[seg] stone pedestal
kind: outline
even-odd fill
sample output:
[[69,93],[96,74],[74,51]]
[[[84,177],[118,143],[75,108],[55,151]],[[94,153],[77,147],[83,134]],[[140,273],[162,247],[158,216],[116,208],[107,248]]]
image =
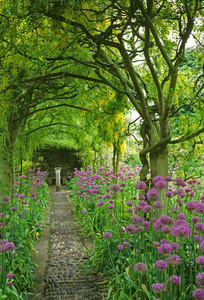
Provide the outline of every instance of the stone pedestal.
[[61,187],[61,182],[60,173],[61,167],[55,167],[54,170],[55,168],[56,182],[56,191],[60,191]]

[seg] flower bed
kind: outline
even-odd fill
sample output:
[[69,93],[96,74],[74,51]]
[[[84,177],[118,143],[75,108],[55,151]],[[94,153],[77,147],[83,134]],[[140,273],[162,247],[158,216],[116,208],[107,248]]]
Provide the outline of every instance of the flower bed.
[[31,288],[34,281],[34,270],[35,264],[32,260],[32,251],[34,251],[34,244],[43,228],[43,222],[44,210],[48,202],[49,194],[48,187],[44,180],[46,173],[44,172],[40,172],[40,170],[34,175],[32,170],[29,170],[28,176],[20,176],[19,181],[16,185],[15,183],[10,196],[4,195],[0,203],[0,299],[6,299],[10,300],[15,299],[27,299],[27,291]]
[[[111,170],[99,169],[96,175],[90,167],[85,171],[75,170],[72,184],[76,215],[85,233],[91,234],[94,238],[94,246],[90,253],[90,260],[89,265],[97,271],[107,274],[109,279],[109,286],[108,299],[158,299],[168,300],[189,299],[204,299],[204,243],[203,239],[204,231],[203,215],[204,211],[204,196],[202,192],[203,187],[199,179],[192,179],[185,182],[182,178],[176,177],[176,172],[165,178],[157,175],[153,180],[153,186],[147,192],[146,183],[139,181],[139,167],[132,168],[128,165],[120,168],[116,181],[116,177]],[[164,210],[168,212],[163,214]]]

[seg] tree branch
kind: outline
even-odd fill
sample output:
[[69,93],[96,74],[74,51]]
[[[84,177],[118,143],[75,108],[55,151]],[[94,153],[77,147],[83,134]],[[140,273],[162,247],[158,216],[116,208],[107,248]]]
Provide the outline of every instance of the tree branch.
[[30,131],[23,135],[25,135],[25,136],[30,134],[40,129],[52,126],[59,125],[67,126],[72,127],[78,128],[82,130],[85,130],[81,127],[77,126],[63,123],[58,122],[60,123],[55,123],[47,125],[41,126],[37,128],[33,129],[35,130]]

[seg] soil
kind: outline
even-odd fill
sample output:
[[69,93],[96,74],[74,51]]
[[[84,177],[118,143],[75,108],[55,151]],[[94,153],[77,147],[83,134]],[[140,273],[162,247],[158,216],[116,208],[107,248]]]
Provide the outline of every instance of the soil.
[[[74,218],[74,205],[72,200],[69,196],[70,192],[66,191],[55,192],[55,188],[51,187],[51,204],[46,211],[45,228],[40,239],[36,243],[35,247],[38,252],[39,262],[38,266],[35,271],[36,280],[32,291],[33,295],[29,296],[29,300],[42,300],[63,299],[78,300],[83,299],[96,300],[105,299],[105,294],[107,294],[107,288],[100,283],[105,279],[92,271],[85,273],[82,265],[88,260],[87,251],[93,245],[93,241],[88,238],[83,238],[79,228]],[[34,252],[33,258],[35,262],[38,256]]]

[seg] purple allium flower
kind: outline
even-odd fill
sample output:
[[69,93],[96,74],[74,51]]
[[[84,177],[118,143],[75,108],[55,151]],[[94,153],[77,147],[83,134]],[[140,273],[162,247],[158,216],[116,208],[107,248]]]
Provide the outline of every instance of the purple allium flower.
[[111,199],[110,198],[109,203],[113,204],[114,202],[115,201]]
[[196,283],[202,287],[203,289],[204,287],[204,273],[198,273],[198,275],[196,277]]
[[171,255],[167,257],[167,263],[171,264],[173,267],[182,263],[180,262],[182,261],[180,257],[174,254],[175,255]]
[[120,243],[117,247],[118,250],[123,250],[123,245],[120,245]]
[[147,204],[147,202],[143,200],[142,200],[138,202],[139,205],[145,207]]
[[[145,200],[145,195],[144,195],[141,193],[139,193],[138,196],[139,200]],[[133,198],[134,200],[134,197]],[[136,197],[135,198],[136,200]]]
[[18,196],[20,199],[25,198],[25,195],[23,194],[21,194]]
[[127,213],[132,213],[133,211],[133,209],[132,208],[128,208],[127,211]]
[[107,239],[111,239],[112,238],[112,234],[110,232],[106,232],[103,234],[103,238]]
[[192,217],[191,220],[191,224],[195,224],[194,225],[197,223],[201,222],[201,218],[196,216],[194,217]]
[[155,266],[158,270],[163,271],[167,270],[168,266],[166,262],[163,260],[157,260],[159,261],[155,262]]
[[142,181],[138,181],[135,185],[135,189],[138,190],[145,190],[146,188],[146,183]]
[[4,240],[8,242],[3,243],[3,244],[0,249],[0,252],[12,252],[15,248],[15,247],[14,243],[10,242],[9,243],[7,240]]
[[124,247],[128,247],[129,246],[129,242],[125,241],[124,243],[123,241],[123,245]]
[[158,248],[160,245],[160,243],[156,241],[153,241],[153,244],[155,248]]
[[86,209],[84,207],[81,212],[81,214],[85,214],[86,213]]
[[6,279],[13,279],[14,275],[15,274],[9,273],[8,273],[6,277],[8,278]]
[[153,226],[153,229],[156,231],[161,231],[161,230],[163,226],[163,225],[160,220],[159,220],[155,221],[155,222]]
[[181,280],[180,277],[176,276],[177,275],[172,275],[171,277],[170,275],[169,282],[176,286],[180,284]]
[[136,263],[134,267],[134,270],[139,273],[142,272],[140,273],[144,273],[146,270],[146,265],[144,263],[140,262],[138,263]]
[[193,202],[195,201],[191,201],[187,203],[186,202],[185,207],[186,209],[191,212],[195,210],[197,206],[197,203]]
[[152,284],[152,288],[153,292],[158,293],[159,293],[163,292],[166,288],[166,284],[164,283],[154,283],[156,284]]
[[149,205],[145,205],[144,208],[144,212],[147,213],[152,211],[152,207]]
[[41,225],[39,223],[35,223],[36,228],[37,227]]
[[172,191],[168,190],[165,194],[166,197],[169,198],[173,198],[174,197],[174,193]]
[[170,226],[164,225],[161,230],[163,233],[168,234],[172,232],[172,228],[168,227]]
[[155,201],[153,204],[153,208],[156,210],[157,209],[163,209],[164,205],[161,201]]
[[8,282],[7,285],[8,287],[9,285],[9,287],[13,285],[13,283],[12,282]]
[[173,184],[176,186],[178,186],[185,187],[186,185],[185,181],[181,178],[177,178],[173,180]]
[[0,229],[4,227],[4,225],[1,221],[0,224]]
[[128,234],[133,233],[137,230],[136,229],[133,225],[127,225],[126,224],[125,229]]
[[115,192],[116,192],[120,191],[120,187],[116,184],[114,184],[110,186],[110,189]]
[[189,226],[185,224],[183,225],[181,225],[174,227],[172,231],[173,235],[180,239],[180,238],[183,239],[189,238],[190,230]]
[[144,221],[143,224],[144,229],[145,228],[149,228],[150,226],[150,222],[148,221]]
[[201,214],[204,213],[204,203],[199,203],[196,207],[195,211]]
[[13,206],[9,209],[12,211],[17,211],[18,208],[15,206]]
[[177,220],[186,220],[186,216],[183,214],[178,214],[177,216]]
[[200,248],[203,253],[204,251],[204,241],[202,241],[200,245]]
[[109,210],[113,210],[114,209],[114,205],[113,204],[109,204],[111,205],[107,205],[109,206],[107,207]]
[[164,178],[166,182],[171,182],[173,180],[171,176],[167,176]]
[[14,197],[18,197],[20,195],[18,193],[14,193],[13,196]]
[[126,205],[130,207],[133,206],[133,201],[129,200],[130,201],[126,201]]
[[167,255],[171,253],[172,249],[171,245],[169,244],[162,244],[159,248],[158,246],[158,250],[160,254],[162,254]]
[[194,235],[194,243],[196,244],[200,244],[203,240],[202,236],[196,235]]
[[134,208],[134,211],[136,214],[144,209],[143,208],[141,205],[136,205]]
[[0,213],[0,217],[4,217],[5,214],[4,213]]
[[196,300],[204,300],[204,290],[202,289],[198,289],[194,290],[194,291],[192,295]]
[[23,219],[25,217],[21,214],[23,213],[18,213],[18,217],[21,219]]
[[104,202],[100,201],[102,202],[97,202],[96,205],[98,207],[100,207],[104,206]]
[[134,215],[131,217],[131,221],[134,223],[139,223],[143,220],[142,219],[141,217],[137,215]]
[[171,219],[172,218],[167,215],[161,215],[163,216],[159,216],[161,217],[159,218],[161,223],[164,225],[170,224]]
[[179,250],[180,249],[180,245],[178,244],[179,243],[174,242],[170,243],[170,244],[173,250]]
[[3,203],[4,202],[8,202],[10,199],[10,197],[8,196],[6,196],[2,198]]
[[156,188],[161,189],[165,189],[167,185],[165,181],[164,180],[160,180],[155,183]]
[[158,200],[160,196],[159,197],[159,193],[157,189],[150,189],[147,193],[147,199],[150,201],[154,200],[154,201]]
[[203,267],[204,265],[204,256],[200,256],[196,258],[196,260],[197,264]]
[[197,231],[201,233],[202,235],[204,232],[204,224],[200,222],[198,223],[196,223],[194,227],[195,229],[195,231]]
[[156,182],[161,181],[165,181],[164,177],[163,177],[159,175],[157,176],[155,176],[152,181],[153,181],[154,184],[156,184]]

